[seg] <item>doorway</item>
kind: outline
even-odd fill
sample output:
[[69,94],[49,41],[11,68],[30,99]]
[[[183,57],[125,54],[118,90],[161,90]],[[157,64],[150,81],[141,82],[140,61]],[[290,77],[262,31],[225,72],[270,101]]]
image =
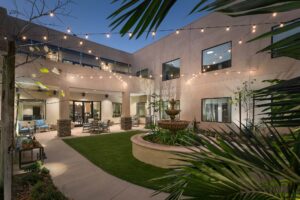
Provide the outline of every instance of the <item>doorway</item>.
[[70,101],[70,118],[75,124],[75,126],[81,126],[85,123],[88,123],[88,120],[94,118],[92,119],[97,119],[101,120],[101,101]]

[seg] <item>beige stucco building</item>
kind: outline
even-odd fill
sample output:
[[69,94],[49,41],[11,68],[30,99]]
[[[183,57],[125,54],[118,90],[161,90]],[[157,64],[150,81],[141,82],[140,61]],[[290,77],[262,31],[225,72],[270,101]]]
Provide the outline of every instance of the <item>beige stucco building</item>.
[[[55,124],[58,119],[71,119],[74,123],[79,125],[85,122],[88,118],[95,117],[102,119],[109,119],[116,123],[120,123],[120,117],[126,117],[139,116],[140,122],[145,124],[145,118],[149,113],[148,106],[151,94],[157,93],[163,101],[173,98],[177,100],[181,110],[180,118],[186,120],[196,119],[204,127],[215,125],[221,126],[232,123],[238,123],[240,117],[237,105],[232,103],[238,87],[242,87],[244,81],[256,80],[251,86],[252,90],[268,85],[262,80],[273,79],[289,79],[300,75],[300,62],[290,58],[272,56],[268,53],[257,53],[260,49],[272,43],[270,38],[263,39],[249,43],[246,42],[256,36],[273,28],[280,28],[280,24],[286,23],[299,17],[300,11],[281,13],[274,17],[270,15],[264,15],[232,18],[219,13],[212,13],[153,43],[133,53],[129,53],[98,44],[70,34],[57,31],[37,25],[31,25],[26,34],[19,36],[18,45],[17,63],[22,63],[29,54],[35,57],[34,61],[17,67],[16,74],[16,80],[21,99],[18,120],[30,120],[34,118],[42,118],[51,124]],[[7,15],[5,10],[1,8],[0,39],[1,54],[5,52],[6,38],[17,33],[26,22]],[[241,120],[245,123],[247,111],[242,110]],[[50,73],[42,73],[44,67],[48,69]],[[37,45],[40,49],[29,49]],[[163,113],[158,117],[165,117]],[[273,40],[279,39],[274,36]],[[260,112],[256,109],[255,114]]]

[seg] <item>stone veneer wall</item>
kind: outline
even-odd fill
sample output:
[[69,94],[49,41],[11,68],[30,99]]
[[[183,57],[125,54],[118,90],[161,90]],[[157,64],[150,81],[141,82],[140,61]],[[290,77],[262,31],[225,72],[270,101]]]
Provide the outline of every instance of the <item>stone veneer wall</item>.
[[71,136],[71,120],[67,119],[59,119],[61,120],[57,120],[57,132],[59,137]]
[[121,117],[121,129],[124,130],[131,130],[132,128],[132,118],[130,117]]

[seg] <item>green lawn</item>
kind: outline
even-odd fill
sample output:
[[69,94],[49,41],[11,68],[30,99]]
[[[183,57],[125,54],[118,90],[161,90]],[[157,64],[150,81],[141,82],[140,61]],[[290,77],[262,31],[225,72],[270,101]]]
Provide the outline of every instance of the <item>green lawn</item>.
[[153,178],[159,177],[165,174],[168,170],[152,166],[139,161],[134,158],[132,154],[130,137],[141,132],[137,131],[129,131],[131,132],[116,133],[112,134],[68,139],[64,139],[64,141],[81,154],[93,163],[98,166],[102,169],[111,174],[122,179],[135,184],[146,187],[154,189],[158,189],[162,182],[152,181],[148,181]]

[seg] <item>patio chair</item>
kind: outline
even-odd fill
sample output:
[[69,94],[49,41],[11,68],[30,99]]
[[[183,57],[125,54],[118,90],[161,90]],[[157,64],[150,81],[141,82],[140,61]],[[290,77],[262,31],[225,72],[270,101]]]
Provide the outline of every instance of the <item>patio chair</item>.
[[90,132],[93,133],[99,133],[103,131],[103,129],[100,123],[98,122],[100,121],[95,120],[91,123]]
[[94,120],[91,118],[90,118],[86,121],[89,121],[87,123],[83,123],[82,128],[83,126],[82,133],[86,133],[91,131],[91,125]]
[[18,122],[18,133],[21,135],[32,135],[34,131],[34,129],[35,128],[31,127],[27,126],[29,127],[23,126],[21,122]]
[[109,120],[108,119],[106,123],[105,121],[102,125],[103,132],[104,131],[110,132],[110,122],[112,121]]
[[46,123],[44,119],[39,119],[41,120],[35,120],[36,129],[40,132],[41,130],[45,131],[49,131],[49,125],[47,124]]

